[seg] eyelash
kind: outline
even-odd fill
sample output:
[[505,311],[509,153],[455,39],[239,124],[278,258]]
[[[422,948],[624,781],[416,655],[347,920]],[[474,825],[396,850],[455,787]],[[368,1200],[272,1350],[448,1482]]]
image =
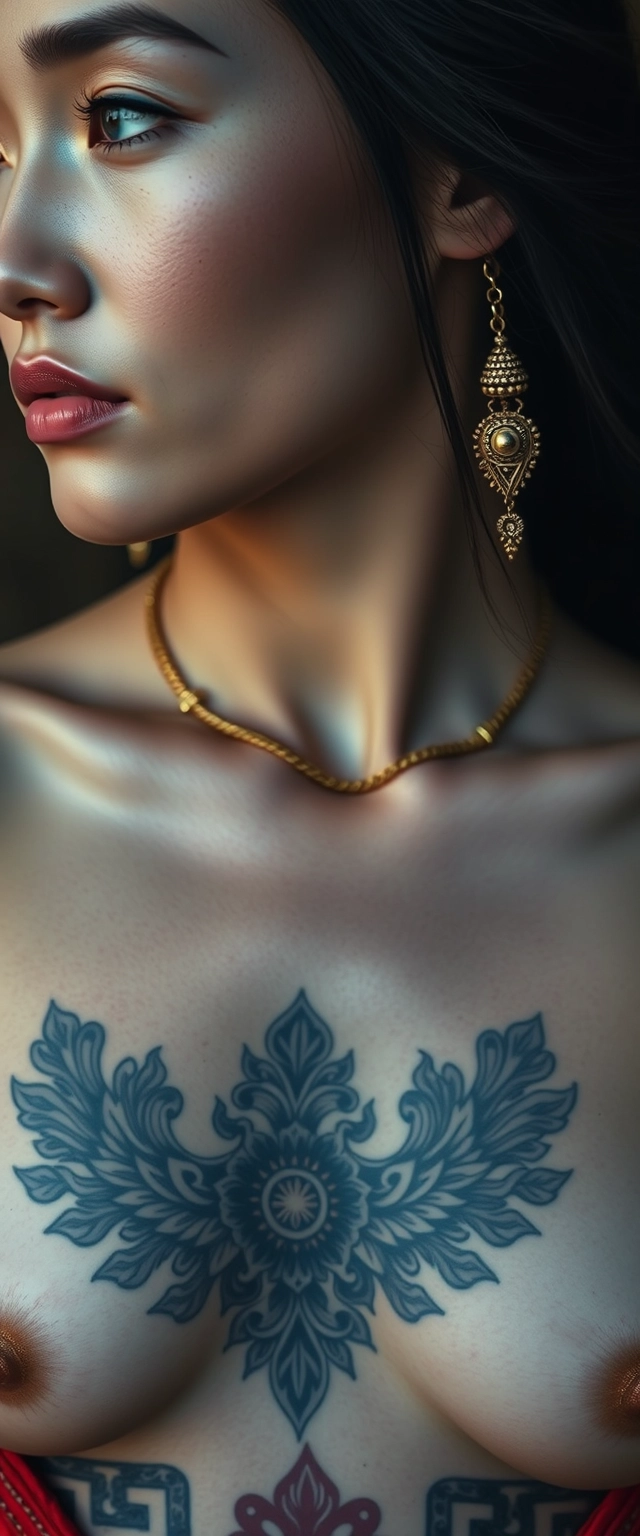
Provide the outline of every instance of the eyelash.
[[121,96],[101,96],[91,97],[82,91],[82,101],[74,100],[74,108],[77,114],[92,124],[100,112],[109,108],[131,110],[141,115],[165,117],[164,128],[148,130],[121,141],[98,140],[91,148],[99,148],[105,154],[110,154],[114,149],[123,150],[155,138],[160,138],[164,132],[179,131],[179,117],[164,108],[154,109],[154,103],[144,103],[137,99]]

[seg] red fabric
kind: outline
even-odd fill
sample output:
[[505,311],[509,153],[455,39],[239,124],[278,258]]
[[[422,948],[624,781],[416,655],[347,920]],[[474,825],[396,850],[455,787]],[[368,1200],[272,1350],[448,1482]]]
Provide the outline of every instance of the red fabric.
[[580,1530],[577,1536],[640,1536],[640,1484],[610,1491],[595,1509]]
[[[69,1519],[53,1496],[21,1457],[9,1451],[0,1450],[0,1536],[79,1536],[78,1528]],[[578,1532],[578,1536],[640,1536],[640,1485],[610,1491],[595,1509]]]
[[55,1498],[36,1476],[26,1462],[18,1454],[0,1449],[0,1536],[44,1536],[78,1536],[77,1528],[68,1518]]

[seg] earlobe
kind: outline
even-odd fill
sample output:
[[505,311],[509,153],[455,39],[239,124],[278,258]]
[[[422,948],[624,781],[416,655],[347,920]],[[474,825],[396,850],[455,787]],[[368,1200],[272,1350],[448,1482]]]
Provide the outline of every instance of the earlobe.
[[439,254],[454,259],[470,259],[485,258],[503,245],[515,231],[515,221],[493,194],[487,194],[463,205],[449,208],[446,223],[436,236]]
[[454,166],[450,165],[441,169],[439,186],[431,215],[431,235],[440,257],[465,260],[484,258],[500,248],[516,230],[515,221],[494,193],[488,190],[485,183]]

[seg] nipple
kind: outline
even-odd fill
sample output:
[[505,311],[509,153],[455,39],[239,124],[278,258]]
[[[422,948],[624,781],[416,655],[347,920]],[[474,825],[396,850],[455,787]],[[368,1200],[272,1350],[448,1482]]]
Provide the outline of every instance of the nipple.
[[626,1371],[619,1385],[617,1395],[619,1411],[628,1422],[630,1429],[635,1429],[640,1435],[640,1359]]
[[640,1438],[640,1345],[636,1342],[618,1350],[608,1362],[601,1376],[598,1417],[603,1421],[606,1428],[618,1435]]
[[28,1359],[20,1342],[0,1330],[0,1397],[24,1389],[29,1375]]
[[27,1328],[20,1324],[8,1323],[6,1319],[0,1318],[0,1409],[33,1407],[47,1396],[47,1372],[44,1362],[46,1357],[41,1347],[37,1329]]

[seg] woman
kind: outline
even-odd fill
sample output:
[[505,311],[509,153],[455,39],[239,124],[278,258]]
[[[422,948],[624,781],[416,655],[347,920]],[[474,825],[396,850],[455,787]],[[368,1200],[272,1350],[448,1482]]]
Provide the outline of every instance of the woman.
[[[48,466],[56,514],[77,537],[109,545],[179,535],[171,569],[2,652],[2,1200],[0,1433],[7,1527],[211,1533],[468,1530],[578,1529],[611,1488],[598,1528],[634,1530],[640,1478],[640,1394],[637,888],[640,701],[638,667],[581,631],[547,601],[519,527],[551,496],[555,521],[568,517],[582,455],[584,486],[606,475],[613,517],[639,467],[636,384],[639,100],[625,15],[613,0],[495,3],[478,0],[162,0],[150,8],[1,0],[0,331],[16,399]],[[575,453],[565,434],[579,399],[592,411]],[[530,319],[511,329],[518,292]],[[57,1490],[58,1515],[33,1476]]]

